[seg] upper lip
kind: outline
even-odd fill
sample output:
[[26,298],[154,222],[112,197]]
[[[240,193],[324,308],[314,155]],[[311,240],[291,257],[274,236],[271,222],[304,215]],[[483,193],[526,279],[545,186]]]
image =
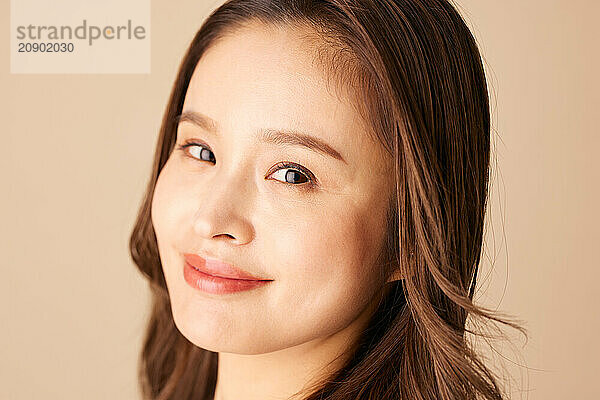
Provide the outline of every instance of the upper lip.
[[232,279],[249,280],[271,280],[268,279],[257,277],[243,270],[232,265],[213,258],[205,257],[191,253],[183,253],[185,262],[198,270],[213,276]]

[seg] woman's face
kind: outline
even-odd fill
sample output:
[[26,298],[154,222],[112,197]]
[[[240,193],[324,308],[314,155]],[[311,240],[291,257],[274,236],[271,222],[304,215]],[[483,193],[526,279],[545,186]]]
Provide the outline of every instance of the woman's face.
[[[196,67],[186,94],[175,147],[159,176],[154,193],[151,213],[175,323],[185,337],[198,346],[212,351],[245,354],[265,353],[326,337],[344,329],[364,311],[384,284],[375,264],[385,238],[387,206],[393,185],[393,173],[380,145],[369,138],[365,126],[347,98],[338,98],[328,91],[322,71],[312,64],[311,52],[292,29],[276,31],[255,27],[240,31],[218,43],[206,52]],[[249,290],[218,294],[196,289],[184,279],[184,254],[195,254],[227,263],[271,282]],[[308,140],[282,135],[278,131],[312,136]],[[200,114],[210,119],[213,130],[200,121]],[[181,149],[187,143],[196,143]]]

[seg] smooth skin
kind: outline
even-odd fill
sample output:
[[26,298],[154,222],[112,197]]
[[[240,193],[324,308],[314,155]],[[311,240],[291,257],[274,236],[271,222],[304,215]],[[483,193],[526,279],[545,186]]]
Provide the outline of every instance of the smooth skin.
[[[209,49],[195,67],[182,110],[208,116],[215,126],[214,132],[187,118],[178,124],[177,142],[157,181],[152,204],[152,218],[176,326],[189,341],[202,348],[219,353],[218,374],[215,400],[286,399],[345,360],[345,351],[365,327],[385,286],[375,262],[384,242],[388,202],[394,186],[393,165],[380,144],[371,140],[362,119],[348,98],[331,93],[308,45],[301,39],[299,28],[276,28],[255,24],[237,31]],[[260,277],[274,279],[267,286],[247,291],[222,295],[208,294],[192,288],[183,280],[183,253],[195,253],[229,263]],[[305,146],[261,141],[261,129],[294,130],[324,141],[342,156],[345,162]],[[306,184],[302,169],[275,166],[285,160],[305,168],[319,182],[311,188]],[[201,144],[179,149],[188,140]]]

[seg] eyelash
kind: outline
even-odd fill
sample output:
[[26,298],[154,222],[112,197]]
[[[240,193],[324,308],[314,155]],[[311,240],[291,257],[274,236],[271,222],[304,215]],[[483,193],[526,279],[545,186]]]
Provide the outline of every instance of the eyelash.
[[[291,169],[300,173],[306,176],[307,182],[295,184],[274,179],[276,182],[287,184],[296,190],[305,191],[313,190],[318,185],[317,180],[312,173],[302,166],[298,164],[286,161],[278,162],[270,171],[269,174],[270,175],[281,169]],[[206,160],[201,160],[190,155],[186,150],[189,147],[195,146],[212,151],[207,145],[190,140],[189,140],[177,146],[177,150],[182,151],[186,157],[190,158],[195,161],[208,161]]]

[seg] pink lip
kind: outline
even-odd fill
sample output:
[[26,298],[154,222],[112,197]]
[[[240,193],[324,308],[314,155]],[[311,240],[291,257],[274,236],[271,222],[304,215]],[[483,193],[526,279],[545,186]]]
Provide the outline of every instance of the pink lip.
[[[206,292],[216,294],[224,294],[250,290],[263,285],[267,284],[273,280],[262,280],[254,277],[247,273],[227,264],[210,259],[205,259],[196,255],[190,254],[184,254],[185,261],[183,273],[185,281],[193,288]],[[251,278],[238,278],[241,276]],[[228,275],[228,277],[223,277],[223,275]]]
[[269,280],[262,278],[256,277],[247,272],[235,267],[232,265],[208,258],[204,258],[195,254],[185,253],[184,256],[185,262],[197,270],[213,276],[232,279],[253,280]]

